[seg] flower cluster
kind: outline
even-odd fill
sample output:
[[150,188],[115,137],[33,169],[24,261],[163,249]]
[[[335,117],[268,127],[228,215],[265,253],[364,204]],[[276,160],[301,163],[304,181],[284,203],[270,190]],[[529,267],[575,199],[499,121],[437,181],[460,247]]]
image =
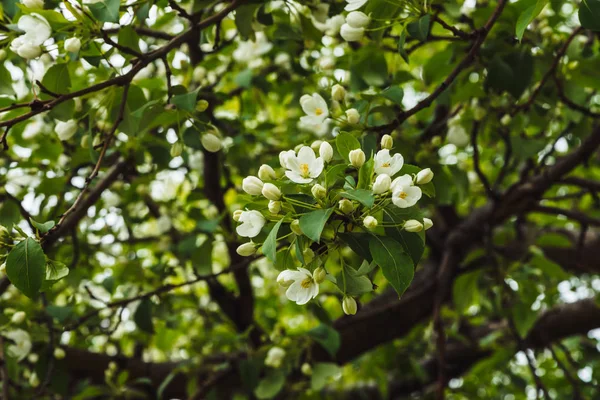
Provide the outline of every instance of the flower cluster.
[[[386,246],[396,246],[392,251],[401,256],[414,253],[407,245],[406,235],[414,235],[423,241],[423,231],[432,226],[432,221],[424,217],[416,206],[424,194],[433,196],[432,171],[405,164],[402,154],[393,151],[394,144],[391,135],[383,135],[379,149],[366,150],[352,133],[341,131],[333,141],[316,141],[310,146],[300,146],[293,150],[281,151],[278,168],[262,164],[256,176],[248,176],[242,180],[242,189],[250,196],[244,210],[235,211],[232,218],[239,223],[236,229],[239,236],[252,240],[238,246],[238,253],[243,256],[253,256],[259,248],[281,271],[276,282],[286,289],[286,297],[300,305],[305,304],[318,295],[320,284],[327,280],[334,284],[341,293],[343,311],[352,315],[358,310],[354,297],[372,290],[373,269],[380,266],[385,276],[400,294],[404,289],[391,276],[394,272],[390,268],[404,268],[412,274],[416,261],[407,256],[406,266],[391,266],[382,256],[379,242]],[[327,104],[319,94],[302,96],[301,105],[306,115],[303,119],[311,123],[321,121],[329,115]],[[365,263],[359,268],[352,267],[341,251],[349,246]],[[343,97],[338,88],[333,89],[333,97]]]

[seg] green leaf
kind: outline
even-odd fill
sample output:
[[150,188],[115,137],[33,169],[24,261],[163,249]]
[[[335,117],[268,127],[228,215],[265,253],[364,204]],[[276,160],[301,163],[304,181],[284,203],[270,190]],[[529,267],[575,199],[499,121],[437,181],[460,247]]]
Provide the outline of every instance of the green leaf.
[[12,284],[28,297],[33,298],[40,290],[45,277],[46,272],[45,268],[46,264],[46,258],[42,248],[38,242],[31,238],[27,238],[15,246],[10,252],[6,260],[6,272]]
[[254,19],[254,15],[256,10],[261,4],[248,4],[236,8],[235,17],[235,23],[239,33],[243,40],[254,40],[255,38],[254,31],[252,27],[252,23]]
[[275,224],[264,243],[263,242],[262,250],[263,254],[271,261],[274,262],[276,261],[277,239],[277,235],[280,227],[284,220],[283,218]]
[[521,338],[525,338],[530,329],[532,328],[536,321],[537,317],[537,311],[532,310],[530,304],[519,302],[513,307],[511,311],[513,319],[517,332]]
[[119,23],[119,16],[120,0],[102,0],[95,3],[87,4],[90,10],[95,18],[102,22],[108,22]]
[[64,263],[53,260],[48,260],[45,279],[48,281],[57,281],[65,277],[69,274],[69,269]]
[[[358,296],[373,291],[373,285],[369,278],[358,273],[359,272],[350,267],[344,267],[336,278],[337,284],[341,291],[350,296]],[[368,262],[367,265],[371,265]]]
[[356,149],[360,149],[360,142],[352,134],[345,132],[341,132],[336,138],[336,146],[339,154],[346,162],[350,163],[349,156],[349,152]]
[[285,383],[285,373],[280,369],[276,370],[271,370],[259,383],[254,392],[255,396],[259,399],[270,399],[276,396],[280,392],[283,387]]
[[398,105],[402,106],[403,95],[404,95],[403,89],[398,86],[390,86],[382,91],[380,94],[383,97],[393,102]]
[[455,280],[453,288],[453,294],[454,304],[457,312],[464,314],[470,306],[478,304],[479,300],[478,280],[481,274],[480,270],[462,274]]
[[[120,28],[118,35],[118,44],[126,47],[136,52],[141,53],[139,46],[139,41],[140,39],[138,35],[135,31],[132,26],[128,25]],[[133,56],[126,53],[120,52],[125,57],[131,57]]]
[[588,29],[595,31],[600,31],[600,0],[582,0],[580,6],[578,14],[580,23],[583,28]]
[[418,19],[418,20],[407,25],[407,30],[410,35],[416,39],[420,41],[425,42],[428,38],[431,16],[427,14]]
[[368,189],[372,181],[372,178],[374,166],[374,160],[375,159],[371,158],[363,164],[359,171],[358,181],[357,188],[360,189]]
[[251,358],[247,359],[243,359],[238,363],[238,367],[241,380],[244,387],[248,392],[253,392],[257,386],[259,382],[260,375],[263,363],[261,359],[257,358]]
[[46,313],[51,317],[57,320],[59,323],[63,323],[69,319],[73,314],[73,306],[58,306],[50,305],[46,307]]
[[200,88],[199,88],[191,92],[182,94],[174,95],[172,98],[171,102],[180,109],[186,111],[190,112],[194,112],[197,102],[197,98]]
[[365,260],[372,262],[372,257],[369,248],[369,241],[370,235],[366,233],[346,233],[342,232],[337,235],[355,252],[355,253]]
[[307,332],[308,335],[318,343],[333,357],[334,357],[338,350],[341,344],[341,338],[339,333],[335,329],[328,325],[321,324],[315,328],[314,328]]
[[518,4],[525,4],[527,8],[519,15],[516,25],[516,36],[520,42],[527,27],[540,13],[547,4],[549,0],[523,0]]
[[410,256],[403,250],[401,245],[396,241],[388,237],[383,237],[372,235],[369,243],[369,247],[374,261],[381,268],[384,275],[388,281],[394,288],[400,297],[410,285],[414,275],[414,265]]
[[311,387],[313,390],[318,391],[324,388],[328,381],[328,380],[341,372],[341,368],[337,364],[331,363],[318,363],[313,366],[313,371],[311,377]]
[[309,238],[315,242],[320,242],[320,237],[324,227],[327,221],[333,212],[334,208],[332,208],[317,210],[304,215],[299,219],[301,231]]
[[44,223],[39,223],[30,218],[30,221],[33,226],[37,229],[40,234],[44,234],[46,233],[55,226],[55,222],[53,221],[48,221]]
[[402,224],[409,219],[415,219],[423,222],[423,216],[420,210],[416,207],[412,207],[403,209],[391,205],[383,210],[384,218],[384,223],[398,225],[386,227],[385,231],[387,235],[400,243],[405,251],[410,255],[415,265],[417,265],[421,258],[425,248],[425,236],[424,232],[408,232],[402,229]]
[[528,86],[533,76],[534,67],[533,62],[533,58],[529,49],[524,49],[507,54],[502,57],[498,56],[494,57],[491,64],[488,68],[488,74],[485,85],[501,92],[506,91],[518,99]]
[[[71,82],[68,64],[64,63],[54,65],[47,70],[42,80],[42,84],[49,90],[54,93],[59,94],[65,94],[69,92],[71,88]],[[48,99],[49,95],[44,94],[40,97]]]
[[153,306],[152,302],[148,299],[143,299],[138,306],[134,314],[134,321],[140,330],[152,334],[154,333],[154,327],[152,319],[153,310]]
[[208,237],[206,241],[204,242],[192,252],[191,257],[195,271],[200,275],[209,275],[213,273],[212,268],[212,261],[213,241],[213,237]]
[[12,77],[10,73],[4,65],[0,64],[0,95],[8,95],[12,96],[15,92],[12,86]]
[[375,198],[372,191],[364,189],[350,189],[340,193],[340,196],[349,199],[358,201],[368,208],[372,208],[374,204]]
[[398,41],[398,51],[401,56],[408,65],[409,62],[409,55],[405,47],[406,37],[406,30],[403,30]]

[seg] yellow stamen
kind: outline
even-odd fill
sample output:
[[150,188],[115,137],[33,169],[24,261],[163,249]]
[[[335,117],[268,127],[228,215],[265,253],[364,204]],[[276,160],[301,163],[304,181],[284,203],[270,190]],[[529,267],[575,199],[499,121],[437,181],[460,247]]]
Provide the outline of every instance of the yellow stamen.
[[319,116],[322,114],[323,114],[323,110],[320,108],[316,108],[315,113],[318,117]]
[[390,163],[388,162],[385,163],[384,164],[383,162],[382,167],[387,167],[385,168],[390,167]]
[[310,287],[313,283],[313,282],[312,278],[308,277],[301,282],[301,284],[302,288],[306,289]]
[[308,164],[300,164],[299,169],[300,169],[300,173],[302,177],[307,178],[309,177],[309,173],[310,173]]
[[405,192],[400,192],[398,196],[399,198],[404,199],[409,195]]

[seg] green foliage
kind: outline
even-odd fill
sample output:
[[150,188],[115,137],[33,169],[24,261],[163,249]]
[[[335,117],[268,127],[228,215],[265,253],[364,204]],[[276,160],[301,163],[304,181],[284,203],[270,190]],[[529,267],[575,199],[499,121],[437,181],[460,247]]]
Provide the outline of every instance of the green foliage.
[[46,274],[46,258],[42,248],[38,242],[31,238],[27,238],[15,246],[10,252],[6,259],[6,271],[7,275],[11,281],[22,293],[31,298],[35,297],[42,287]]

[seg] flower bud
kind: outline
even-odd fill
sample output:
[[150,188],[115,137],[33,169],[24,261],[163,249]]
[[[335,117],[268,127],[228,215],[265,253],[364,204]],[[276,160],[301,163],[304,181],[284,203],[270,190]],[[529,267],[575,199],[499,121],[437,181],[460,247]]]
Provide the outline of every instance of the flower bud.
[[35,387],[39,386],[40,382],[36,372],[33,372],[29,378],[29,383],[32,387],[36,388]]
[[417,174],[416,178],[416,182],[419,186],[420,185],[426,184],[432,181],[434,175],[430,168],[427,168],[422,170]]
[[251,242],[247,242],[237,247],[236,251],[240,256],[244,256],[244,257],[253,255],[256,251],[256,249],[255,245]]
[[24,322],[26,318],[26,313],[22,311],[18,311],[14,313],[11,318],[11,322],[15,324],[20,324]]
[[235,210],[233,213],[233,220],[236,222],[238,222],[243,212],[243,210]]
[[70,120],[66,122],[58,121],[55,126],[55,130],[58,136],[61,141],[66,141],[73,137],[77,131],[78,127],[77,121],[73,120]]
[[359,123],[360,119],[360,115],[358,111],[356,109],[352,108],[347,110],[346,111],[346,115],[348,123],[352,124],[356,124]]
[[390,135],[386,134],[381,138],[381,148],[384,149],[392,149],[393,145],[393,139]]
[[307,363],[303,363],[301,367],[301,371],[303,375],[308,376],[312,375],[312,369],[311,365]]
[[261,195],[262,191],[264,185],[262,181],[258,178],[254,176],[249,176],[244,178],[242,182],[242,189],[247,193],[254,196]]
[[369,230],[373,230],[377,227],[378,223],[377,219],[372,216],[366,216],[363,221],[363,225]]
[[195,110],[199,112],[204,112],[208,107],[209,106],[209,102],[208,101],[204,99],[201,99],[197,102]]
[[281,151],[279,154],[279,161],[282,168],[287,168],[287,159],[291,154],[291,156],[295,156],[296,154],[294,150],[290,150],[286,151]]
[[465,130],[462,126],[458,125],[453,125],[449,127],[448,132],[446,138],[449,144],[453,144],[458,147],[464,147],[468,145],[470,141],[470,139]]
[[355,41],[359,41],[364,35],[365,28],[355,28],[351,26],[347,23],[345,23],[341,26],[340,30],[340,34],[344,40],[349,41],[347,42]]
[[300,222],[298,219],[294,219],[290,225],[291,230],[297,235],[303,235],[303,233],[300,227]]
[[304,263],[307,265],[311,263],[314,260],[315,254],[313,250],[309,248],[307,248],[303,251],[302,256],[303,254]]
[[339,201],[339,209],[345,214],[349,214],[353,212],[354,211],[354,207],[352,202],[350,200],[346,199],[343,199]]
[[333,149],[331,145],[327,142],[322,142],[319,148],[319,154],[322,159],[327,163],[330,162],[333,156]]
[[430,142],[431,144],[432,145],[436,147],[440,146],[442,144],[442,140],[441,139],[439,136],[436,136],[432,138]]
[[433,225],[433,221],[431,219],[427,218],[423,218],[424,231],[430,229]]
[[413,219],[410,219],[405,222],[403,226],[404,230],[408,232],[419,232],[423,230],[423,224],[417,220]]
[[263,164],[259,169],[258,173],[258,177],[262,180],[271,180],[276,179],[276,174],[273,168],[267,164]]
[[281,195],[281,191],[278,187],[271,183],[265,183],[262,189],[262,193],[264,197],[270,200],[276,201],[280,199]]
[[353,297],[349,296],[344,296],[342,303],[342,308],[345,314],[348,315],[355,315],[357,311],[357,305],[356,301]]
[[79,51],[81,47],[81,40],[76,37],[72,37],[74,38],[69,38],[65,40],[64,45],[64,50],[68,52],[75,53],[79,52]]
[[206,77],[206,70],[205,68],[201,66],[197,66],[194,70],[193,73],[193,77],[194,81],[199,83],[200,82]]
[[503,126],[507,126],[511,123],[512,119],[512,118],[509,114],[505,114],[501,119],[500,122]]
[[27,357],[27,359],[30,363],[34,364],[38,362],[39,360],[39,355],[35,353],[30,353]]
[[183,150],[183,143],[179,141],[172,145],[170,152],[171,157],[177,157],[181,155]]
[[360,168],[365,163],[366,157],[364,152],[360,149],[356,149],[349,152],[349,157],[351,165],[355,167],[356,168]]
[[386,192],[390,189],[391,183],[391,178],[389,175],[385,174],[382,174],[378,175],[373,185],[373,193],[376,194],[381,194]]
[[359,11],[352,11],[347,15],[346,19],[346,23],[350,25],[351,27],[356,28],[363,28],[367,27],[370,22],[371,18],[363,12]]
[[332,88],[331,95],[332,99],[336,101],[342,101],[344,100],[346,95],[346,91],[344,87],[338,84],[335,84]]
[[7,55],[7,54],[6,50],[2,49],[0,49],[0,62],[4,61],[6,59]]
[[222,143],[220,138],[215,135],[211,133],[206,133],[208,134],[204,134],[201,138],[201,143],[202,145],[207,151],[212,152],[218,152],[222,147]]
[[59,347],[57,347],[54,351],[54,353],[53,354],[55,359],[59,360],[64,359],[66,355],[65,350]]
[[42,50],[40,46],[34,44],[29,42],[25,42],[15,50],[20,57],[27,59],[33,59],[38,57],[42,54]]
[[311,147],[313,151],[317,152],[319,150],[320,146],[323,142],[322,140],[316,140],[312,142],[310,147]]
[[313,277],[316,283],[319,284],[323,282],[326,278],[327,273],[323,267],[318,267],[313,273]]
[[311,189],[311,192],[313,196],[317,199],[322,199],[326,197],[327,193],[327,192],[326,188],[319,184],[315,184]]
[[266,358],[264,362],[265,365],[275,368],[280,368],[286,354],[285,350],[279,347],[272,347],[268,352]]
[[44,0],[21,0],[21,3],[26,7],[32,9],[43,9],[44,7]]
[[268,206],[269,211],[273,214],[279,214],[279,213],[281,210],[281,201],[276,201],[270,200]]

